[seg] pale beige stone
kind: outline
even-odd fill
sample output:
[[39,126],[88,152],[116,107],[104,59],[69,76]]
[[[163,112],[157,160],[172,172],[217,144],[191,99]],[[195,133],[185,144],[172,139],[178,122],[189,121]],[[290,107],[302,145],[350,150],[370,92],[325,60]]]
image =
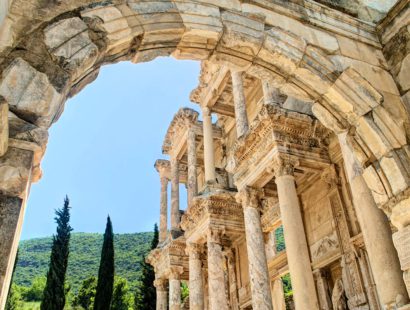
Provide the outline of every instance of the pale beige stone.
[[0,157],[4,155],[6,153],[8,146],[9,133],[8,114],[8,104],[1,96],[0,99]]
[[59,21],[47,27],[44,31],[45,43],[51,54],[58,58],[63,58],[67,63],[66,69],[74,73],[74,79],[78,78],[78,75],[92,66],[96,60],[98,55],[98,48],[91,40],[88,34],[88,27],[79,17],[72,17],[74,18],[64,19]]
[[3,80],[0,86],[0,93],[6,100],[15,113],[20,113],[29,119],[33,121],[38,125],[48,127],[52,122],[59,108],[63,98],[50,83],[46,75],[38,71],[23,59],[17,58],[3,73]]
[[405,91],[409,90],[410,88],[410,78],[409,80],[410,74],[410,55],[407,55],[405,59],[402,62],[400,70],[397,76],[398,83],[399,83],[402,90]]

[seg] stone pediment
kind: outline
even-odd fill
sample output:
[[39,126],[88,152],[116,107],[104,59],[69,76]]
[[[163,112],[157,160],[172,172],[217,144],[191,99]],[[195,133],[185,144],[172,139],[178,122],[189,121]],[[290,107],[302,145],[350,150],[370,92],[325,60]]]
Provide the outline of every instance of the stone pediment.
[[218,189],[219,190],[213,190],[209,193],[195,197],[192,203],[184,215],[181,220],[181,226],[185,233],[186,238],[191,241],[195,240],[197,242],[201,239],[206,237],[206,233],[209,228],[216,228],[223,229],[225,234],[232,237],[244,233],[243,214],[242,206],[236,202],[235,197],[236,192],[227,191]]
[[273,160],[274,155],[281,154],[297,158],[303,171],[303,164],[306,164],[311,169],[315,162],[329,162],[328,155],[328,137],[330,133],[319,121],[308,115],[288,110],[275,105],[264,105],[250,126],[249,133],[237,142],[233,147],[228,160],[227,170],[234,174],[234,179],[236,186],[247,185],[252,185],[252,183],[245,184],[243,181],[249,178],[251,174],[255,175],[251,179],[255,180],[256,176],[255,173],[263,174]]

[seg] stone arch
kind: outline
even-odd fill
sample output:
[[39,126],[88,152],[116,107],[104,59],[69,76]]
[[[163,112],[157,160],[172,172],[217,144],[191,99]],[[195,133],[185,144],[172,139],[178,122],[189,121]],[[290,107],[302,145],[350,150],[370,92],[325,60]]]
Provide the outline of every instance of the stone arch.
[[[40,163],[47,143],[47,130],[63,111],[65,100],[74,95],[96,78],[100,66],[120,61],[145,62],[160,56],[172,56],[178,59],[208,60],[241,70],[271,83],[283,93],[314,103],[313,111],[317,118],[336,133],[349,131],[348,142],[359,163],[366,181],[376,201],[400,230],[410,224],[410,216],[402,217],[407,210],[410,173],[408,169],[410,161],[408,116],[380,49],[380,43],[371,26],[314,2],[301,4],[290,3],[276,4],[257,1],[222,0],[112,1],[78,0],[65,3],[58,1],[46,6],[39,0],[31,1],[31,10],[23,0],[16,0],[11,3],[8,16],[2,21],[0,45],[0,118],[0,191],[4,198],[1,204],[12,208],[17,203],[22,211],[30,183],[41,177]],[[10,278],[10,263],[14,258],[17,239],[9,238],[0,266],[2,294],[7,291],[3,286]],[[372,58],[359,60],[360,55],[348,55],[343,46],[358,43]],[[18,216],[5,233],[17,237],[21,220]],[[22,13],[23,2],[26,7]]]

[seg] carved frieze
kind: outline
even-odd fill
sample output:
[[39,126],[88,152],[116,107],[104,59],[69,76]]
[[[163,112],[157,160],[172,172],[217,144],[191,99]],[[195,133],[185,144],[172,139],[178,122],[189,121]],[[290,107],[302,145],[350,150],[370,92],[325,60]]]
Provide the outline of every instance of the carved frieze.
[[[242,184],[242,180],[251,174],[255,173],[255,168],[265,165],[271,165],[275,154],[288,155],[293,158],[322,161],[328,162],[328,156],[327,152],[329,131],[324,127],[315,119],[307,115],[287,110],[278,106],[270,105],[263,105],[259,113],[251,124],[248,135],[236,142],[233,147],[229,155],[227,166],[227,170],[234,174],[234,179],[237,186]],[[287,165],[280,165],[285,169],[291,167]]]

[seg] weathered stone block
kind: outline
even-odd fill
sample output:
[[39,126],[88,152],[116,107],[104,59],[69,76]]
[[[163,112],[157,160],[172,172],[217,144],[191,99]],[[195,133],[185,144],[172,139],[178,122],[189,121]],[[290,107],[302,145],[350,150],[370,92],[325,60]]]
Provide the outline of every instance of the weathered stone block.
[[8,104],[4,99],[4,98],[0,96],[0,157],[4,155],[6,153],[8,146],[9,131],[8,116]]
[[97,59],[98,53],[98,48],[91,40],[88,34],[88,27],[79,17],[73,17],[75,18],[63,19],[45,28],[44,33],[45,39],[45,43],[51,54],[58,58],[62,57],[66,63],[63,64],[65,68],[73,73],[75,79],[85,70],[91,67]]
[[3,73],[3,81],[0,87],[0,93],[6,100],[9,104],[10,110],[26,120],[33,122],[38,125],[48,127],[53,121],[56,114],[60,107],[63,97],[50,83],[46,75],[38,71],[23,59],[17,57]]
[[382,132],[393,148],[399,148],[407,143],[405,130],[403,124],[400,120],[394,119],[386,109],[382,106],[379,106],[374,109],[372,113],[375,124],[380,128]]
[[388,141],[384,136],[381,130],[369,116],[362,116],[357,120],[356,125],[357,133],[359,136],[376,157],[378,159],[387,154],[393,148]]
[[22,195],[26,189],[27,185],[29,181],[32,165],[33,159],[33,152],[31,151],[16,148],[10,146],[7,151],[5,155],[0,158],[0,194],[15,196]]
[[338,134],[347,130],[346,129],[340,121],[329,111],[323,106],[319,103],[315,103],[312,107],[312,111],[314,115],[318,118],[323,125],[337,134]]
[[380,165],[390,184],[393,194],[397,194],[403,191],[409,187],[410,183],[410,177],[407,171],[404,167],[404,165],[410,165],[409,157],[404,163],[400,160],[405,158],[400,158],[397,153],[393,151],[388,154],[388,155],[383,157],[380,161]]
[[406,91],[410,89],[410,54],[406,56],[402,62],[400,68],[400,70],[397,76],[397,80],[399,84],[402,91]]
[[408,226],[404,228],[393,234],[393,241],[397,250],[399,256],[401,268],[402,270],[406,270],[410,269],[410,226]]
[[371,191],[376,204],[381,205],[385,203],[389,200],[386,190],[380,177],[378,173],[374,167],[372,166],[368,166],[365,170],[364,168],[363,176],[365,180],[367,185]]

